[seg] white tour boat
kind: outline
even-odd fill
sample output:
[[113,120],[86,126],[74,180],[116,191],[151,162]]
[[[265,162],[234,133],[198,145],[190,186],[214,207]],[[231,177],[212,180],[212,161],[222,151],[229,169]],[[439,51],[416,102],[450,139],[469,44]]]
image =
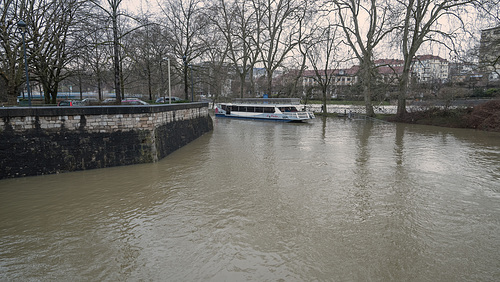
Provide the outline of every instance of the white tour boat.
[[215,106],[215,115],[218,117],[224,117],[248,119],[270,120],[288,122],[303,122],[315,118],[314,113],[300,109],[300,99],[296,98],[260,98],[258,99],[237,99],[235,103],[220,103]]

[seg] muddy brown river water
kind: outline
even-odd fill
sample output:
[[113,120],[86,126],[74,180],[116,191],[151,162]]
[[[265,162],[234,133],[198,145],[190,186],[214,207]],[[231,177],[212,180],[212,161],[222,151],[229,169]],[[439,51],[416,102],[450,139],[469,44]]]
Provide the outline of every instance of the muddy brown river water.
[[214,118],[214,130],[156,163],[0,181],[0,281],[46,281],[498,281],[500,277],[500,134],[468,130],[386,123],[374,121],[319,118],[308,124],[290,124]]

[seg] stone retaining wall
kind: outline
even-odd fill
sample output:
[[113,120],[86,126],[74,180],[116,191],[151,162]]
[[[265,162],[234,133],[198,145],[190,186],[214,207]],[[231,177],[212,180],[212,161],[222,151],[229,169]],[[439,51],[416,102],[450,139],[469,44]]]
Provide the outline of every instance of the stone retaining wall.
[[135,106],[50,107],[18,108],[0,108],[0,179],[5,178],[47,174],[150,162],[155,162],[213,129],[212,120],[208,113],[208,103],[192,103],[186,104]]
[[[327,105],[327,113],[347,114],[350,112],[358,114],[366,114],[366,109],[364,105]],[[397,110],[397,106],[379,105],[381,106],[374,105],[373,109],[376,114],[396,114]],[[307,111],[318,112],[322,112],[322,104],[310,104],[306,106]]]

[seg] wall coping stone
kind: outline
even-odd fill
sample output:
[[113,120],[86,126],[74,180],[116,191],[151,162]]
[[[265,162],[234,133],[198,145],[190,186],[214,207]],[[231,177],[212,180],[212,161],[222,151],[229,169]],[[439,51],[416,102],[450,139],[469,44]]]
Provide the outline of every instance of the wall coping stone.
[[155,113],[174,111],[178,110],[208,107],[208,102],[196,102],[192,103],[182,103],[153,105],[121,105],[99,106],[86,106],[64,107],[54,106],[32,107],[0,107],[0,118],[5,117],[41,116],[62,116],[85,115],[105,115],[128,114]]

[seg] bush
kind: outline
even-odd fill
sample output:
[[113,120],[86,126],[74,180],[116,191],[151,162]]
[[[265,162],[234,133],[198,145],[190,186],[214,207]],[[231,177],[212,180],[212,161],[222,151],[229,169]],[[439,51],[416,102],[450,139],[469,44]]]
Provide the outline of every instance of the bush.
[[467,127],[472,128],[484,130],[500,132],[500,100],[493,100],[477,106],[471,111],[467,117]]
[[477,88],[473,90],[471,96],[469,97],[484,97],[485,93],[485,91],[483,89]]
[[419,111],[411,112],[404,116],[404,118],[392,117],[387,120],[392,121],[431,125],[447,127],[467,128],[490,131],[500,132],[500,99],[497,99],[478,105],[473,108],[445,109],[433,107]]
[[500,89],[496,88],[491,88],[484,91],[485,98],[486,97],[500,97]]

